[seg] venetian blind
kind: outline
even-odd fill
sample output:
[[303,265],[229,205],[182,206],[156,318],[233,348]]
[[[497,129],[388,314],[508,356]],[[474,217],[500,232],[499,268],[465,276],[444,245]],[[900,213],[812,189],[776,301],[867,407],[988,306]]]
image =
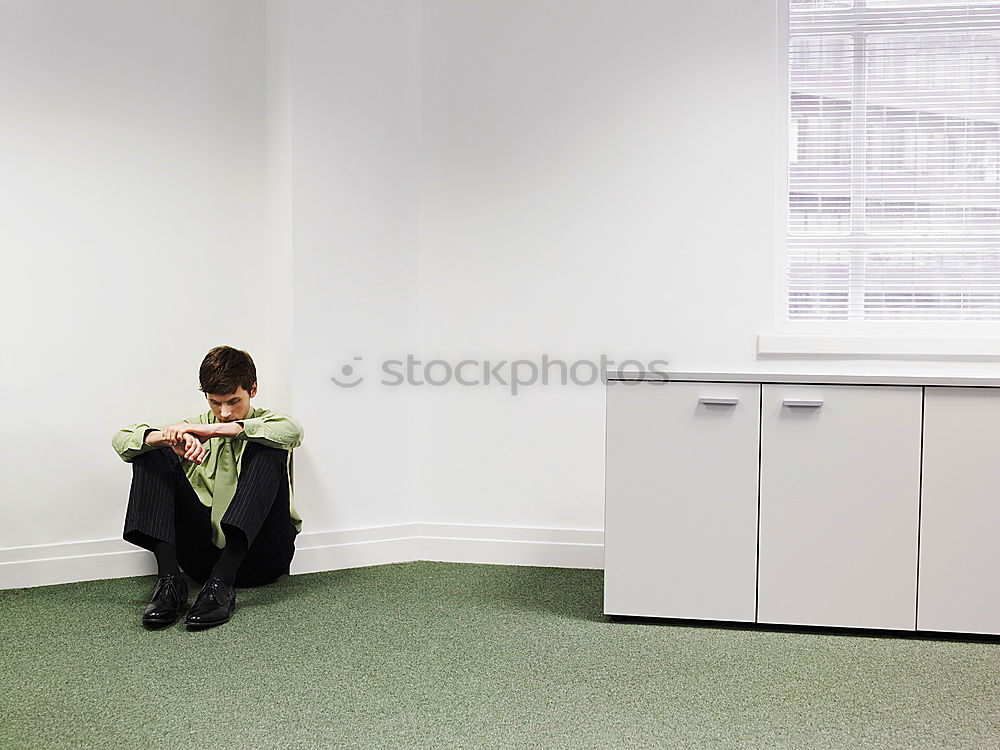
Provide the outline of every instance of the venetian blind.
[[1000,320],[1000,2],[921,0],[789,0],[789,128],[787,274],[787,314],[789,320],[893,321],[902,320]]

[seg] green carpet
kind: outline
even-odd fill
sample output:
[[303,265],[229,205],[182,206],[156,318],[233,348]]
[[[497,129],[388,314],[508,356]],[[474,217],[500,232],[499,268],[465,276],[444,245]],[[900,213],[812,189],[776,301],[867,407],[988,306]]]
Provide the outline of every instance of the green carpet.
[[238,590],[236,613],[228,625],[191,633],[180,623],[161,631],[146,631],[138,621],[156,578],[142,577],[0,591],[0,748],[480,748],[732,748],[1000,748],[1000,644],[770,631],[605,620],[602,611],[603,572],[591,570],[417,562],[286,577],[266,588]]

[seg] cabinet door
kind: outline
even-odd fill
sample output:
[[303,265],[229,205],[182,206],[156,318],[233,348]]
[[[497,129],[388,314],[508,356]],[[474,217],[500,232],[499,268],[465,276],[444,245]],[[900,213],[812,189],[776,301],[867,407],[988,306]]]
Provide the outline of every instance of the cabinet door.
[[605,612],[611,614],[753,622],[755,605],[760,384],[609,382],[607,388],[607,435],[605,529]]
[[928,387],[925,396],[924,441],[917,629],[922,630],[1000,634],[1000,393],[992,389],[974,388]]
[[760,541],[758,603],[758,622],[915,630],[921,419],[921,387],[764,385],[762,395]]

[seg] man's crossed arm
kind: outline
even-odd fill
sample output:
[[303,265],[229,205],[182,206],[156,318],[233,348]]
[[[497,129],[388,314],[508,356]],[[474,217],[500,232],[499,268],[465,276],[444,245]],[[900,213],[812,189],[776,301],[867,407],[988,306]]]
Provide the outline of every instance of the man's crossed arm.
[[168,446],[179,456],[195,463],[201,464],[207,455],[207,450],[203,444],[212,437],[235,437],[243,431],[243,424],[239,421],[234,422],[205,424],[189,423],[179,423],[165,427],[161,430],[151,429],[146,432],[144,439],[145,444],[153,446]]

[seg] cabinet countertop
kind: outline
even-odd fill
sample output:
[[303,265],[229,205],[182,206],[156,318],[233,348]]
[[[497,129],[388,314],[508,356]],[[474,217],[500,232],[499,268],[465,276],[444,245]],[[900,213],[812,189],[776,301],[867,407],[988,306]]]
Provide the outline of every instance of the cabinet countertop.
[[734,371],[730,370],[708,371],[667,371],[661,372],[626,370],[607,370],[605,376],[609,382],[628,381],[663,382],[678,381],[711,382],[814,384],[893,385],[936,386],[1000,387],[1000,376],[929,374],[918,375],[898,374],[879,374],[813,373],[770,371]]

